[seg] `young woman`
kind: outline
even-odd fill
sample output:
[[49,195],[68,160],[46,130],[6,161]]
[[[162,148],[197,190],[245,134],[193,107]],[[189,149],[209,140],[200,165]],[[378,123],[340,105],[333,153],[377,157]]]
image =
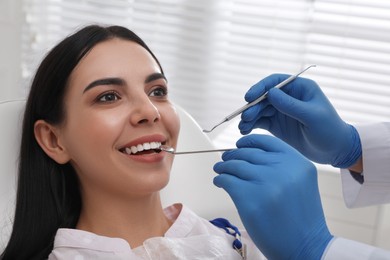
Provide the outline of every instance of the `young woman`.
[[[180,126],[179,119],[174,107],[168,98],[168,87],[164,73],[157,59],[141,39],[128,29],[116,26],[106,27],[93,25],[84,28],[65,39],[50,51],[41,64],[34,78],[26,106],[22,136],[16,209],[12,234],[1,259],[157,259],[242,259],[242,255],[231,246],[238,241],[224,230],[199,217],[183,205],[177,203],[163,210],[158,192],[167,185],[174,155],[157,150],[160,145],[176,146]],[[258,259],[262,256],[249,239],[245,241],[249,259]]]

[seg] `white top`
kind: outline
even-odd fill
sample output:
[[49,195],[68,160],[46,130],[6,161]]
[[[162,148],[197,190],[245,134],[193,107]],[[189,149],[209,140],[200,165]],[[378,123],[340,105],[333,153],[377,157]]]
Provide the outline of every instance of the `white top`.
[[[142,259],[227,259],[242,259],[239,253],[234,250],[232,246],[234,237],[226,233],[223,229],[216,227],[207,220],[200,217],[186,207],[180,204],[175,204],[163,210],[167,217],[174,222],[163,237],[156,237],[148,239],[144,242],[142,246],[132,249],[125,239],[101,236],[93,233],[75,229],[58,229],[55,239],[53,250],[49,256],[49,259],[64,259],[68,260],[73,259],[77,260],[86,259],[125,259],[129,260]],[[247,259],[265,259],[260,252],[255,246],[246,233],[242,231],[242,242],[246,244],[247,252]]]
[[[355,126],[359,133],[362,145],[364,183],[360,184],[352,177],[348,170],[342,169],[341,174],[344,200],[347,206],[352,208],[379,204],[390,203],[390,122],[388,123],[380,123],[369,125]],[[354,241],[342,238],[334,238],[328,247],[324,254],[323,259],[327,260],[338,259],[390,259],[390,252]]]

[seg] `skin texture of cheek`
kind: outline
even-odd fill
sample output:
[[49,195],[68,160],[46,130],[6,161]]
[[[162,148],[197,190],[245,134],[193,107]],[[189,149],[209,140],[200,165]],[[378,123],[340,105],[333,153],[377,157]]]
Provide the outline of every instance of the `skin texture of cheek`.
[[176,109],[172,103],[168,106],[160,109],[160,114],[162,115],[162,119],[164,123],[168,128],[168,132],[172,133],[171,134],[171,140],[174,141],[170,145],[176,149],[178,137],[180,132],[180,119]]
[[[128,159],[116,149],[115,144],[120,137],[133,135],[139,131],[135,129],[129,129],[126,127],[127,119],[117,115],[125,113],[100,113],[83,115],[81,112],[71,118],[66,127],[65,136],[68,151],[72,156],[71,163],[77,172],[83,189],[92,190],[99,192],[106,191],[112,193],[120,193],[134,196],[159,191],[167,185],[174,156],[170,154],[165,154],[164,160],[156,164],[145,164],[134,162]],[[172,105],[159,107],[161,115],[161,125],[165,126],[164,132],[168,133],[167,136],[170,141],[172,146],[176,147],[180,124],[178,116]]]

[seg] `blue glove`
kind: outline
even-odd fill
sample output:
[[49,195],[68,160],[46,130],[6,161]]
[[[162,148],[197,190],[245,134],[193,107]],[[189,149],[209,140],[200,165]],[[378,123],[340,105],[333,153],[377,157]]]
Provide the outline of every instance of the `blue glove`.
[[262,135],[250,135],[242,138],[237,142],[238,149],[226,152],[222,156],[223,161],[215,164],[214,169],[219,175],[214,178],[214,184],[222,188],[229,194],[238,210],[241,219],[248,233],[256,245],[268,259],[320,259],[326,247],[332,238],[325,221],[318,188],[316,168],[313,164],[293,148],[279,139],[272,136]]
[[283,87],[283,90],[277,89],[270,89],[288,77],[289,75],[275,74],[265,78],[255,85],[246,93],[245,97],[246,101],[251,102],[264,93],[269,90],[268,97],[266,100],[248,109],[242,113],[241,120],[239,128],[242,134],[248,134],[255,128],[261,128],[265,129],[286,142],[295,148],[312,161],[324,164],[329,164],[339,168],[347,168],[351,166],[358,160],[361,155],[361,145],[359,136],[355,128],[342,120],[332,105],[316,83],[311,80],[303,78],[297,78],[292,82]]

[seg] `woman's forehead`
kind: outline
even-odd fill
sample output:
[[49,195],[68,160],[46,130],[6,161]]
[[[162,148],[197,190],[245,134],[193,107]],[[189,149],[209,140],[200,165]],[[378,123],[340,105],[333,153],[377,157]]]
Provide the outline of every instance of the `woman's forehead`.
[[118,76],[118,74],[127,75],[131,74],[134,77],[138,76],[143,77],[152,73],[161,72],[158,64],[151,54],[142,46],[132,41],[114,38],[96,45],[81,59],[70,75],[69,84],[71,85],[77,81],[83,81],[83,85],[88,84],[88,81],[94,80],[98,77]]
[[151,65],[158,65],[154,58],[152,56],[144,47],[133,41],[115,38],[100,43],[95,46],[81,59],[79,63],[76,67],[79,67],[83,65],[83,63],[89,63],[88,66],[91,66],[91,63],[97,63],[101,66],[107,65],[109,67],[117,63],[123,62],[129,64],[140,64],[140,62],[145,66],[150,64]]

